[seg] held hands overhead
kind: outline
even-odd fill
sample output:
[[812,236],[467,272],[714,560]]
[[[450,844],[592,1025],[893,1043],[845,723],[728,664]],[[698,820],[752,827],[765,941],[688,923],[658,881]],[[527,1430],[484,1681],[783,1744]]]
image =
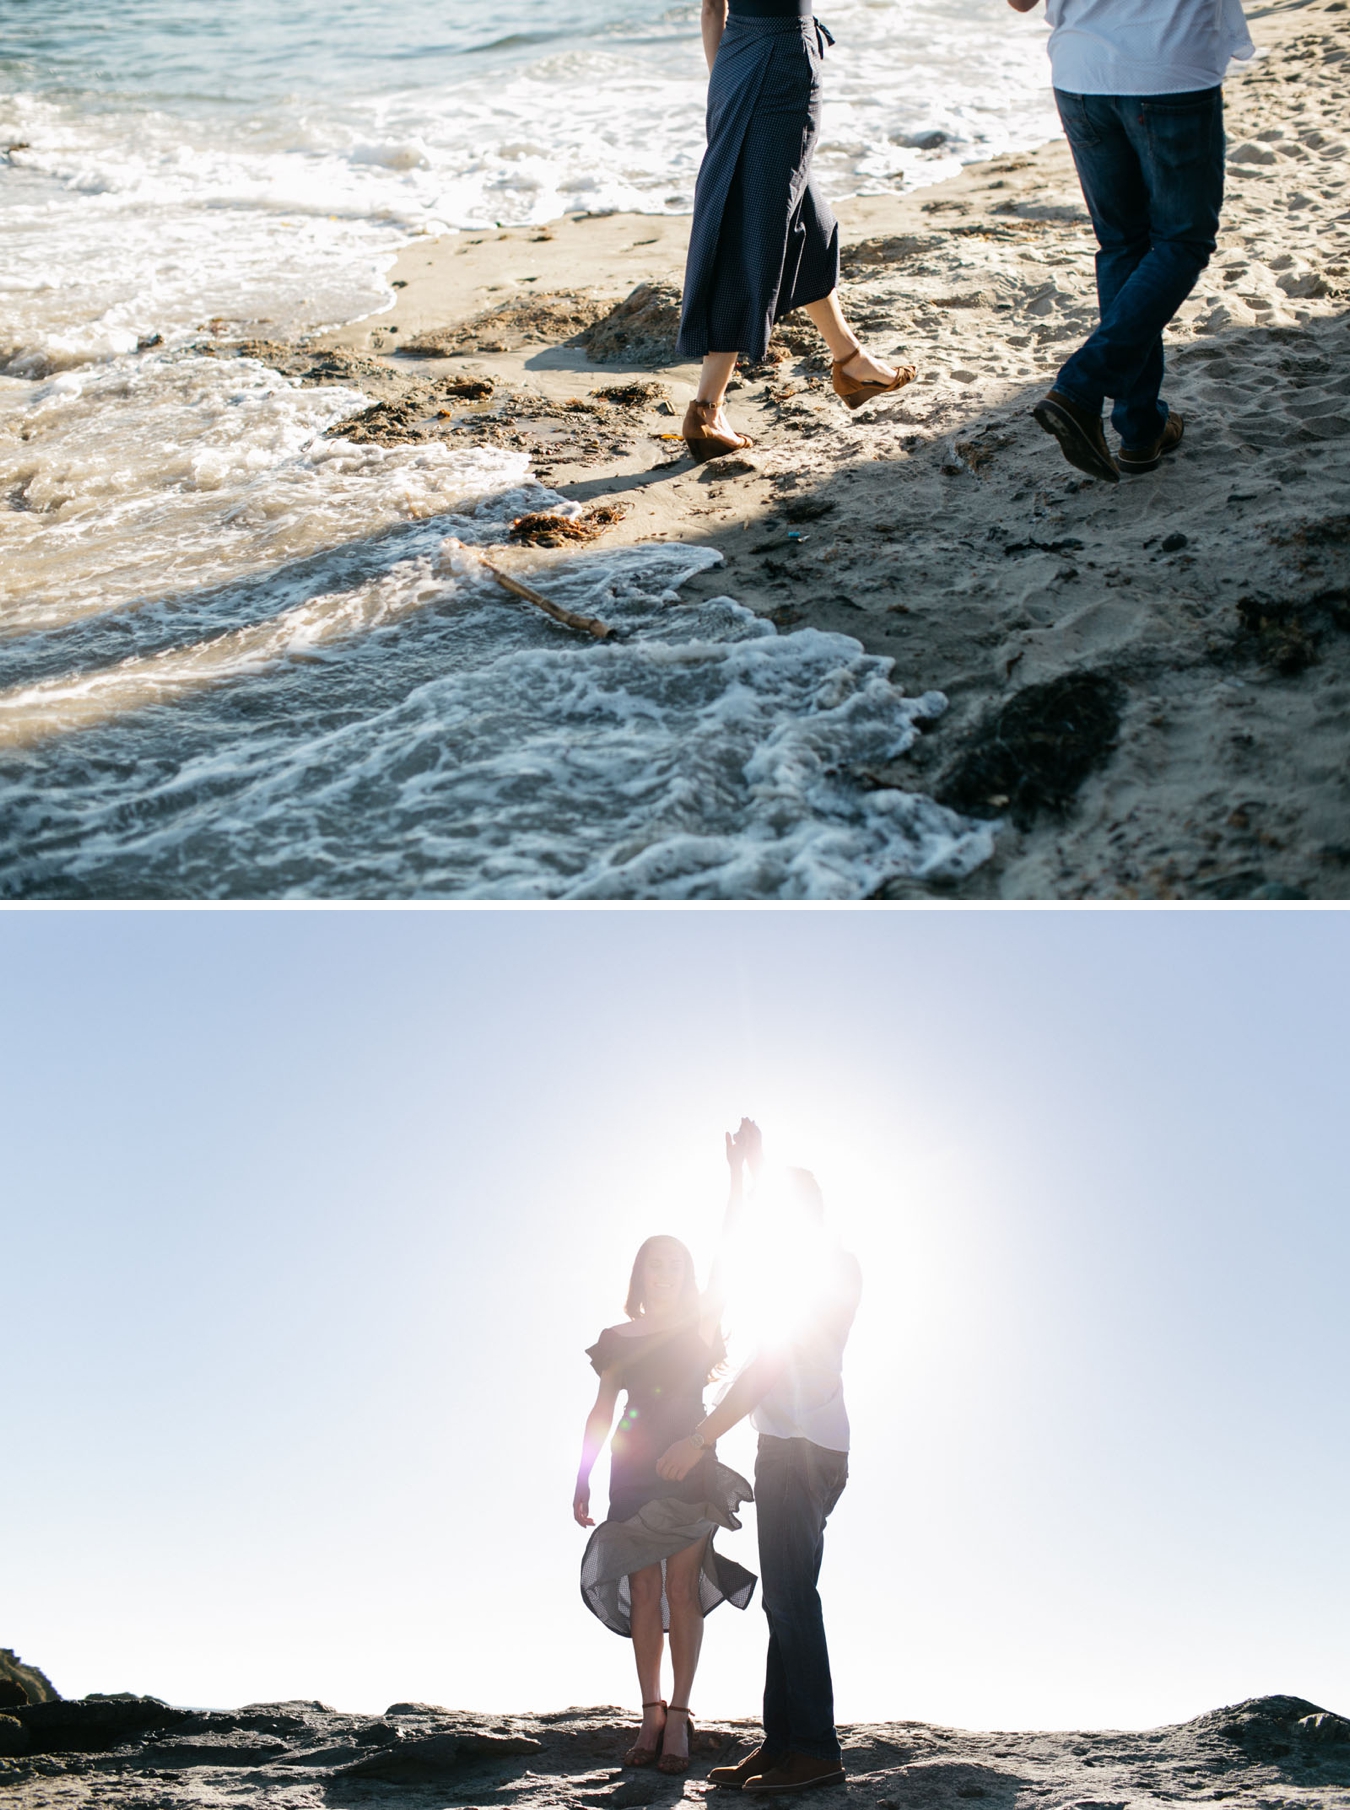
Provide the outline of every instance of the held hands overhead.
[[742,1168],[748,1168],[753,1179],[757,1177],[763,1161],[762,1135],[756,1123],[743,1116],[736,1134],[728,1132],[725,1138],[727,1160],[732,1172],[733,1180],[739,1180]]

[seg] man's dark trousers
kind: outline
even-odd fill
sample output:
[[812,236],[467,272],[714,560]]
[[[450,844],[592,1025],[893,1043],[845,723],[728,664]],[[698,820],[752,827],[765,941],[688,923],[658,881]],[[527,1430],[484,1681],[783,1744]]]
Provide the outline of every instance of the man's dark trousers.
[[1223,190],[1224,131],[1221,87],[1192,92],[1134,97],[1054,92],[1099,245],[1096,269],[1101,324],[1062,368],[1053,387],[1083,408],[1099,415],[1105,396],[1115,399],[1111,420],[1125,448],[1144,448],[1159,438],[1168,412],[1159,397],[1164,368],[1162,332],[1193,288],[1215,248]]
[[824,1527],[848,1480],[848,1454],[822,1448],[803,1438],[783,1439],[761,1434],[757,1454],[755,1486],[763,1606],[770,1626],[763,1713],[766,1758],[776,1762],[790,1752],[837,1762],[841,1753],[834,1724],[832,1682],[821,1606],[817,1585],[824,1549]]

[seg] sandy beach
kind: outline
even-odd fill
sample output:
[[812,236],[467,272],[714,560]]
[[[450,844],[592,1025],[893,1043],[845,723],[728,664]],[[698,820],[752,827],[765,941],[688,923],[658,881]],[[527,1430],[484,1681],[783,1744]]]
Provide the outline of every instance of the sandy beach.
[[[1068,899],[1326,899],[1350,895],[1350,371],[1346,303],[1350,288],[1350,169],[1346,138],[1350,13],[1344,0],[1294,0],[1250,12],[1259,55],[1228,83],[1228,184],[1220,250],[1169,333],[1168,399],[1187,419],[1184,446],[1160,471],[1107,487],[1076,474],[1028,415],[1060,361],[1095,321],[1091,234],[1065,144],[973,165],[940,187],[843,203],[844,302],[871,347],[919,367],[911,389],[851,415],[831,394],[824,350],[804,319],[783,322],[763,366],[739,374],[729,404],[756,444],[750,454],[696,468],[675,435],[697,373],[671,353],[688,218],[571,215],[548,226],[418,240],[399,256],[394,310],[300,345],[250,341],[242,348],[307,383],[351,382],[379,401],[346,432],[384,445],[431,439],[525,451],[539,479],[586,510],[601,547],[664,539],[713,549],[722,561],[682,587],[685,599],[728,594],[778,625],[843,631],[895,662],[893,682],[909,696],[939,689],[951,705],[903,757],[864,776],[999,822],[994,856],[961,881],[891,880],[876,896]],[[503,557],[517,575],[546,593],[550,565],[576,546],[543,533]]]

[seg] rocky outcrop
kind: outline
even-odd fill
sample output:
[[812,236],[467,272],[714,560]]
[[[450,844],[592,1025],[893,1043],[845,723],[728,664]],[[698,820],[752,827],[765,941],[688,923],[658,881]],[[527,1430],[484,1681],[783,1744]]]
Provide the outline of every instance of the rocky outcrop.
[[18,1705],[59,1700],[59,1694],[41,1670],[20,1660],[13,1649],[0,1649],[0,1711],[8,1711]]
[[[394,1702],[381,1716],[347,1714],[308,1700],[251,1704],[233,1711],[192,1711],[125,1694],[20,1706],[0,1720],[0,1785],[16,1788],[9,1803],[32,1810],[219,1810],[226,1801],[265,1805],[328,1804],[335,1810],[389,1810],[392,1805],[490,1805],[495,1810],[684,1810],[703,1796],[708,1767],[758,1741],[758,1725],[738,1720],[698,1728],[689,1774],[683,1778],[621,1769],[636,1726],[631,1714],[609,1707],[493,1718],[411,1701]],[[1350,1802],[1350,1721],[1299,1697],[1273,1696],[1243,1701],[1181,1724],[1148,1731],[973,1733],[913,1721],[841,1726],[848,1785],[813,1794],[813,1810],[968,1810],[977,1798],[986,1810],[1166,1810],[1181,1801],[1233,1810],[1320,1810]]]

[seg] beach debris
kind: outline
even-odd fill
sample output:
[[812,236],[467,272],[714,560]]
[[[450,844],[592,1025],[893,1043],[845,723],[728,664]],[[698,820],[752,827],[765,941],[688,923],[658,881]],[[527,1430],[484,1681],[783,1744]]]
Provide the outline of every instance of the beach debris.
[[782,514],[791,524],[819,520],[836,509],[836,502],[808,494],[803,496],[790,497],[780,505]]
[[461,323],[425,331],[402,343],[396,350],[402,356],[435,357],[468,352],[497,353],[515,350],[527,344],[557,344],[577,336],[607,314],[611,304],[584,291],[562,291],[549,293],[518,295],[496,304]]
[[601,316],[577,334],[577,341],[595,362],[670,363],[676,361],[675,342],[679,326],[682,297],[681,289],[670,281],[639,284],[624,300],[604,311]]
[[445,396],[462,401],[481,401],[491,398],[496,388],[495,380],[489,376],[467,376],[445,379],[441,389]]
[[324,438],[344,439],[358,445],[384,445],[416,442],[427,438],[430,430],[425,422],[426,408],[424,402],[408,399],[379,401],[324,430]]
[[610,639],[615,633],[613,628],[597,619],[565,608],[504,571],[485,557],[480,550],[466,545],[455,537],[447,537],[441,544],[441,560],[456,576],[471,576],[477,568],[485,572],[504,589],[529,602],[562,625],[600,640]]
[[595,540],[608,528],[623,520],[627,510],[616,504],[595,505],[577,517],[545,512],[531,512],[516,518],[511,524],[508,535],[513,541],[527,545],[557,546],[572,543],[583,543]]
[[625,384],[615,385],[592,391],[592,397],[624,408],[647,408],[670,404],[670,392],[667,386],[661,382],[636,380]]
[[941,802],[970,816],[986,818],[1006,812],[1019,828],[1028,828],[1040,811],[1064,815],[1089,774],[1104,764],[1117,744],[1125,691],[1110,675],[1090,672],[1071,672],[1044,683],[1027,686],[977,726],[933,794]]
[[1287,677],[1296,676],[1317,660],[1321,642],[1329,629],[1350,630],[1350,589],[1336,587],[1322,591],[1303,601],[1277,600],[1255,594],[1240,597],[1236,606],[1243,640],[1253,648],[1261,662]]

